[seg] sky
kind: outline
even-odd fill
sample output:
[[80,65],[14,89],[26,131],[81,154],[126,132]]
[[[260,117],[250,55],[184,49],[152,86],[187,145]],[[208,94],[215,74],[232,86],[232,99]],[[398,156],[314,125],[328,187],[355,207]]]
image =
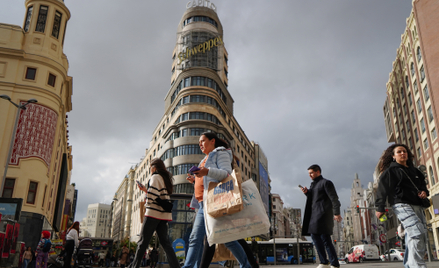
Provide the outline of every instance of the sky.
[[[234,115],[249,139],[259,144],[267,156],[272,192],[280,195],[285,206],[304,209],[305,199],[297,184],[309,187],[311,182],[307,169],[311,164],[320,164],[324,178],[334,181],[344,211],[349,206],[352,183],[357,173],[365,188],[373,179],[374,169],[383,151],[388,147],[382,110],[386,96],[386,86],[412,5],[410,0],[281,0],[271,1],[249,0],[213,0],[224,31],[224,42],[228,52],[229,80],[228,89],[234,100]],[[71,179],[78,191],[77,221],[85,217],[88,204],[99,203],[110,204],[119,185],[130,168],[140,161],[149,145],[153,132],[164,112],[164,98],[170,88],[172,53],[175,46],[177,27],[189,1],[113,0],[64,0],[71,13],[64,43],[64,51],[69,61],[68,75],[73,77],[73,109],[69,114],[69,142],[72,146],[73,164]],[[22,26],[26,11],[23,0],[0,0],[0,22]]]

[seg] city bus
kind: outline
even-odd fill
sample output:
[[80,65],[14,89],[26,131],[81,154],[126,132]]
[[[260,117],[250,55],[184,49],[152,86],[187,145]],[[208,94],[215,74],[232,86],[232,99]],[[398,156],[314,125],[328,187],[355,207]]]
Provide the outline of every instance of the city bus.
[[[299,239],[300,249],[300,255],[297,259],[297,238],[276,238],[274,242],[275,242],[276,252],[276,264],[297,264],[299,260],[301,264],[302,263],[307,262],[315,263],[316,260],[315,255],[314,247],[312,242]],[[274,264],[273,247],[273,239],[267,241],[257,241],[258,245],[258,258],[260,264]],[[247,241],[250,245],[251,245],[251,241]]]

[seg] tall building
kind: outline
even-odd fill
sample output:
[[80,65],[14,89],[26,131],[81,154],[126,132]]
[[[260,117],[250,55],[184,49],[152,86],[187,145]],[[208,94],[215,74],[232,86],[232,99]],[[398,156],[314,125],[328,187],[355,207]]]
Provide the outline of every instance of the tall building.
[[[407,144],[415,156],[415,165],[425,165],[428,180],[427,185],[431,197],[439,192],[438,183],[439,170],[438,129],[439,91],[439,48],[439,36],[434,26],[439,24],[439,2],[434,0],[413,0],[411,13],[406,21],[406,27],[401,37],[401,42],[396,51],[396,58],[392,65],[392,69],[386,86],[387,90],[387,97],[383,109],[388,142],[394,142]],[[426,212],[427,222],[433,226],[429,229],[430,245],[433,250],[439,249],[439,208],[430,207]]]
[[[129,187],[126,193],[132,189],[132,212],[129,216],[131,225],[129,234],[124,236],[136,241],[141,226],[140,219],[141,215],[139,203],[144,200],[144,196],[132,182],[138,180],[145,185],[150,175],[150,163],[153,158],[161,158],[174,177],[174,205],[173,220],[170,224],[170,235],[172,242],[179,237],[187,241],[191,230],[194,211],[188,207],[193,191],[193,186],[186,179],[188,169],[202,160],[204,156],[199,147],[198,142],[201,133],[208,131],[215,133],[229,142],[239,163],[244,180],[251,179],[256,182],[260,182],[259,162],[263,159],[265,172],[264,185],[267,209],[269,200],[268,195],[268,161],[259,148],[260,157],[256,155],[255,143],[251,142],[239,124],[233,113],[234,101],[229,90],[228,69],[228,55],[225,44],[222,25],[217,15],[215,5],[207,0],[187,3],[187,10],[183,15],[177,28],[177,40],[171,55],[172,61],[171,70],[170,88],[165,95],[164,106],[164,113],[152,134],[152,138],[145,154],[135,168],[132,180],[124,181]],[[117,230],[117,204],[114,208],[113,230]]]
[[98,203],[88,205],[87,214],[86,218],[84,219],[82,224],[84,237],[86,233],[89,237],[101,238],[109,238],[111,232],[110,228],[111,224],[110,222],[111,218],[111,205]]
[[[72,110],[72,77],[68,76],[68,61],[63,49],[67,21],[70,17],[70,12],[62,0],[26,0],[23,15],[23,27],[0,23],[0,96],[0,145],[1,203],[9,202],[7,198],[23,199],[19,222],[21,226],[18,239],[35,249],[40,238],[42,229],[60,233],[64,211],[66,187],[69,183],[72,166],[72,148],[68,142],[68,126],[67,113]],[[27,105],[25,110],[19,109],[7,101],[8,97],[17,104],[25,104],[27,100],[34,99],[38,100]],[[16,4],[15,0],[9,4]]]

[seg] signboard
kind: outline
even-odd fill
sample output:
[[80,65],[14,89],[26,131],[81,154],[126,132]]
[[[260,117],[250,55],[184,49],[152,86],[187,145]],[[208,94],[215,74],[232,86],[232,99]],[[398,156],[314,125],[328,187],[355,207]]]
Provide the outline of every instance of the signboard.
[[2,215],[1,221],[8,220],[12,220],[19,221],[19,220],[22,204],[23,199],[19,198],[0,198],[0,212]]
[[20,226],[20,225],[17,221],[14,225],[14,229],[13,233],[11,250],[11,254],[15,254],[16,252],[16,248],[17,242]]
[[379,239],[382,243],[386,243],[387,242],[386,237],[386,235],[385,234],[381,234],[379,237]]
[[186,259],[185,258],[185,243],[183,239],[179,238],[175,240],[174,240],[172,244],[174,250],[178,260]]
[[5,239],[2,256],[2,258],[8,258],[10,253],[12,241],[14,227],[15,226],[11,224],[7,224],[6,230]]
[[267,213],[269,213],[269,191],[268,174],[266,170],[263,165],[259,161],[259,173],[260,179],[259,186],[261,198],[264,205],[264,207]]

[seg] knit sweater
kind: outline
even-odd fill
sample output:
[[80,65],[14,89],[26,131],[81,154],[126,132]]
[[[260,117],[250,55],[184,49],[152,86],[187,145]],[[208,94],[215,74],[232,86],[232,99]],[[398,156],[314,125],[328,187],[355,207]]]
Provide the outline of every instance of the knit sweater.
[[146,208],[145,212],[145,216],[155,218],[161,220],[172,221],[172,212],[167,212],[154,200],[158,197],[164,200],[170,200],[170,197],[167,191],[165,183],[161,175],[157,173],[153,173],[148,182],[147,186],[147,190],[145,208]]

